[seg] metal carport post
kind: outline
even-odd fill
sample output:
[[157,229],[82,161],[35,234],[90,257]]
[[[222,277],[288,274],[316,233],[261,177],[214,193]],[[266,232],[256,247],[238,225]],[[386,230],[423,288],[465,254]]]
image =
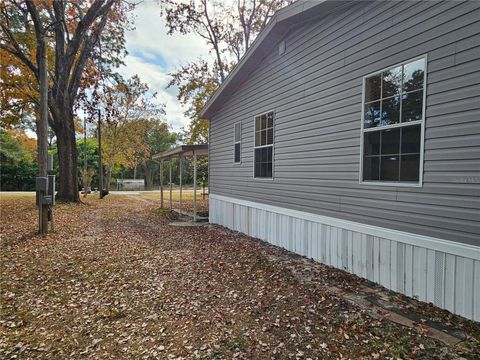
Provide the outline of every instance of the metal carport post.
[[153,156],[153,160],[160,160],[160,199],[162,209],[164,204],[164,196],[163,192],[164,188],[163,180],[164,170],[164,160],[169,160],[169,182],[170,180],[169,189],[169,205],[170,209],[173,209],[173,181],[173,166],[172,162],[174,157],[178,157],[180,162],[179,167],[180,199],[179,203],[180,211],[181,212],[183,208],[183,174],[184,168],[183,159],[188,156],[193,156],[194,173],[193,176],[194,184],[193,215],[193,222],[197,221],[197,165],[197,156],[208,156],[208,144],[200,144],[198,145],[182,145],[176,148]]
[[182,182],[183,168],[183,159],[181,155],[179,155],[179,187],[180,185],[179,192],[179,208],[181,214],[182,212],[182,186],[183,180]]
[[163,158],[160,162],[160,196],[161,208],[163,209],[164,204],[163,187],[163,172],[164,166],[164,162]]
[[197,156],[195,150],[193,150],[194,166],[194,191],[193,208],[194,206],[193,213],[193,221],[196,222],[197,218],[197,204],[196,200],[197,186]]
[[169,161],[169,208],[171,211],[173,207],[172,204],[172,159],[170,156]]

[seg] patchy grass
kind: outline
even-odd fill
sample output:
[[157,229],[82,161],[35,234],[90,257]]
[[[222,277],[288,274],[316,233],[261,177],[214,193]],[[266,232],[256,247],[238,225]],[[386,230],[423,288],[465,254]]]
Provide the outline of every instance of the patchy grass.
[[[285,251],[219,227],[175,228],[167,226],[168,218],[157,215],[158,203],[142,196],[108,196],[102,201],[90,195],[82,205],[62,205],[55,208],[56,231],[44,238],[36,237],[36,212],[33,196],[1,197],[2,221],[0,227],[2,246],[0,344],[0,358],[90,358],[107,359],[130,358],[313,358],[456,358],[461,357],[474,359],[478,354],[478,339],[474,338],[454,347],[447,346],[414,329],[407,329],[382,319],[371,318],[367,313],[325,290],[332,284],[353,288],[359,279],[316,263],[311,275],[316,277],[317,285],[300,282],[291,270],[291,265],[296,263],[295,257],[291,257],[289,267],[277,259],[285,256]],[[473,336],[478,329],[477,324],[469,322],[461,329]],[[437,310],[429,310],[435,316],[445,316]]]

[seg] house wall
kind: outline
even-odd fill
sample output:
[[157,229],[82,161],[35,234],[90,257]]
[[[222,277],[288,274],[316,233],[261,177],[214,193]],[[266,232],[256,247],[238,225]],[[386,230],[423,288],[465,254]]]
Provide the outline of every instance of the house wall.
[[[276,51],[267,57],[211,120],[210,141],[210,182],[212,193],[250,200],[380,226],[471,244],[479,245],[480,225],[480,2],[407,2],[359,4],[319,23],[314,22],[293,30],[286,38],[286,54],[280,57]],[[359,185],[362,76],[423,54],[428,54],[424,180],[421,188],[369,185]],[[253,128],[255,115],[273,109],[275,114],[274,180],[253,179]],[[236,121],[242,122],[242,164],[233,164],[233,129]]]
[[[427,273],[433,251],[440,251],[431,243],[457,244],[442,250],[443,266],[456,269],[454,273],[443,272],[436,291],[443,300],[438,305],[469,317],[473,313],[473,301],[480,302],[480,288],[468,285],[479,281],[480,236],[480,1],[458,2],[405,2],[356,3],[321,21],[313,21],[292,29],[286,37],[286,53],[280,56],[276,50],[266,57],[210,120],[210,161],[211,221],[230,227],[229,215],[222,219],[217,212],[219,206],[233,206],[239,201],[245,201],[250,205],[239,205],[238,212],[247,219],[251,211],[270,205],[285,212],[294,211],[323,217],[315,223],[322,225],[325,218],[342,220],[372,228],[399,231],[403,236],[396,238],[395,243],[422,248],[417,253],[414,248],[403,248],[404,272]],[[424,54],[428,56],[427,77],[423,183],[421,187],[386,186],[359,184],[362,89],[363,76]],[[268,180],[253,179],[253,150],[254,116],[269,110],[275,110],[274,179]],[[472,304],[468,313],[449,306],[445,292],[468,288]],[[242,125],[242,164],[233,164],[233,124],[240,121]],[[258,226],[287,226],[282,222],[292,220],[266,215]],[[379,235],[374,242],[379,248],[392,247],[391,238]],[[288,231],[292,244],[302,240],[302,231]],[[339,249],[342,237],[318,237],[316,241],[333,241]],[[470,257],[451,254],[454,248],[469,251]],[[425,240],[416,245],[406,242],[413,236]],[[359,228],[357,236],[375,236],[370,232]],[[393,285],[388,287],[413,296],[413,291],[403,290]],[[424,258],[426,266],[415,270],[419,260]],[[273,243],[280,241],[278,237],[265,239]],[[338,231],[351,231],[337,224]],[[256,237],[256,231],[243,231]],[[358,241],[352,232],[352,244]],[[379,251],[373,257],[384,258]],[[463,266],[463,258],[468,259],[468,265]],[[414,285],[402,284],[404,289]],[[410,250],[413,257],[407,258]]]

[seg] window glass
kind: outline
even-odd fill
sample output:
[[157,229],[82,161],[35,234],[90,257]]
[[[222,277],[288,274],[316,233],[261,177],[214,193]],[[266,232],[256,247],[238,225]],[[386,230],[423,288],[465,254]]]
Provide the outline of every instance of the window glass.
[[402,122],[408,122],[412,121],[421,120],[423,116],[423,91],[417,91],[410,93],[403,95],[402,106]]
[[400,142],[400,128],[385,130],[381,132],[381,155],[399,154],[400,148],[399,150]]
[[273,129],[274,115],[273,111],[256,117],[255,122],[255,139],[254,162],[254,177],[259,178],[271,178],[273,174],[273,151],[274,133]]
[[366,79],[365,84],[365,102],[369,102],[380,99],[381,79],[381,75],[379,74],[374,76],[373,76]]
[[402,83],[402,67],[400,66],[393,69],[383,72],[382,77],[382,98],[385,98],[398,95],[400,94]]
[[261,144],[261,132],[259,131],[257,132],[255,132],[255,146],[260,146]]
[[240,140],[240,124],[238,123],[236,124],[235,125],[235,142],[239,142]]
[[255,149],[255,177],[272,177],[272,147],[270,146]]
[[266,152],[267,148],[265,147],[263,148],[258,149],[258,161],[262,163],[266,162],[267,160],[267,154]]
[[391,129],[380,131],[369,131],[364,134],[364,162],[363,167],[364,175],[363,180],[400,181],[418,181],[419,177],[420,153],[421,125],[414,125],[401,128]]
[[363,155],[362,164],[363,180],[367,181],[418,182],[420,178],[421,156],[422,126],[424,119],[424,89],[426,61],[422,58],[404,63],[365,78],[364,86],[363,123]]
[[267,128],[267,119],[266,115],[262,115],[261,118],[261,128],[262,130]]
[[381,125],[383,126],[395,124],[400,121],[400,96],[396,96],[382,101],[382,120]]
[[272,163],[273,161],[273,147],[268,147],[267,150],[267,162]]
[[399,155],[389,155],[387,156],[381,156],[380,171],[380,180],[387,181],[399,181]]
[[273,174],[273,170],[272,172],[273,166],[273,162],[271,161],[269,162],[268,162],[264,165],[265,169],[265,177],[268,178],[272,178]]
[[415,155],[401,155],[400,181],[417,181],[419,177],[420,153]]
[[267,144],[272,144],[273,142],[273,128],[269,128],[267,131]]
[[261,145],[267,145],[267,132],[266,130],[262,130],[261,133]]
[[363,167],[364,165],[364,180],[379,180],[379,161],[380,157],[378,156],[366,156],[364,160]]
[[261,117],[259,116],[255,118],[255,130],[257,131],[261,129]]
[[372,131],[370,132],[366,132],[364,136],[364,154],[367,155],[379,155],[380,153],[380,132],[378,131]]
[[273,126],[273,112],[271,112],[267,114],[267,126],[268,128],[272,128]]
[[365,105],[364,116],[364,128],[366,128],[375,127],[380,125],[380,101],[375,102],[371,103]]
[[425,59],[420,59],[404,65],[404,69],[403,82],[404,92],[408,92],[416,90],[423,88],[424,82]]
[[254,172],[254,176],[257,177],[262,177],[261,175],[262,167],[262,163],[257,162],[255,163]]
[[240,163],[241,161],[241,123],[236,123],[234,126],[234,162],[236,163]]
[[235,150],[234,157],[234,161],[237,163],[241,162],[240,161],[240,143],[237,143],[233,146],[235,147],[234,152]]
[[421,127],[420,124],[415,126],[408,126],[401,129],[402,133],[401,142],[401,148],[402,146],[401,153],[406,154],[413,153],[418,154],[420,151]]

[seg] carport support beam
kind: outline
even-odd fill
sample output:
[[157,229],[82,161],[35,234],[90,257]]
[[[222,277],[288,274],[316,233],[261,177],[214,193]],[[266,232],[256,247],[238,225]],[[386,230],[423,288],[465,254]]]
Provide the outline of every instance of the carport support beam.
[[170,158],[169,161],[169,191],[170,195],[169,202],[169,207],[171,211],[173,207],[172,206],[172,158]]
[[160,162],[160,196],[161,208],[163,208],[164,204],[164,198],[163,189],[164,191],[163,182],[163,175],[164,163],[163,158]]
[[179,187],[180,185],[179,192],[179,206],[180,214],[182,211],[182,183],[183,165],[183,160],[181,154],[179,157],[179,163],[180,161],[179,168]]
[[197,201],[196,197],[197,189],[197,155],[194,149],[193,153],[194,171],[193,181],[194,179],[194,187],[193,194],[194,192],[193,205],[193,221],[196,222],[197,220]]

